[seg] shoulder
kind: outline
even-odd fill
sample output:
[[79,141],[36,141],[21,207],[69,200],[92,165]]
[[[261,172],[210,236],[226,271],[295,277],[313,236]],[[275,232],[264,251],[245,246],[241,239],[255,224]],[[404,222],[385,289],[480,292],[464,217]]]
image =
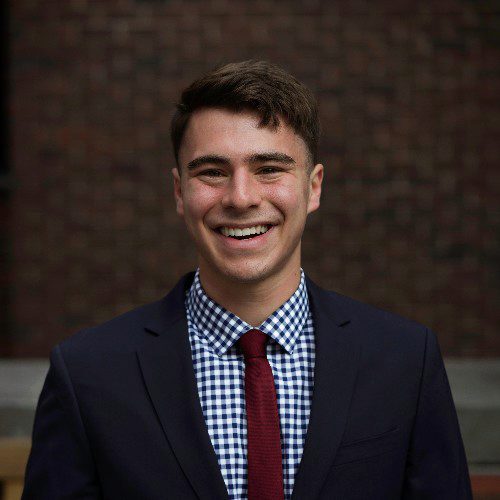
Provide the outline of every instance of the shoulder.
[[136,308],[119,315],[101,324],[80,330],[59,343],[57,347],[64,356],[77,356],[85,353],[90,354],[94,354],[105,351],[130,350],[134,350],[141,345],[145,332],[145,328],[152,317],[156,317],[159,313],[164,305],[165,298]]
[[406,331],[420,331],[426,328],[424,325],[416,321],[402,316],[396,313],[332,291],[327,292],[332,303],[340,305],[345,313],[350,316],[352,320],[358,321],[376,326],[381,326],[387,328],[392,328],[403,329]]
[[415,351],[416,350],[422,352],[429,338],[435,337],[428,327],[416,321],[339,293],[323,289],[308,279],[308,288],[312,302],[313,315],[315,309],[323,314],[327,314],[338,325],[345,325],[345,332],[361,341],[365,347],[373,346],[376,350],[380,348]]
[[181,278],[172,290],[162,299],[146,304],[119,315],[99,325],[84,329],[72,335],[58,345],[63,355],[76,355],[81,354],[90,355],[100,352],[134,352],[143,345],[151,334],[158,334],[166,330],[178,320],[185,317],[184,301],[186,291],[192,282],[194,273],[189,273]]

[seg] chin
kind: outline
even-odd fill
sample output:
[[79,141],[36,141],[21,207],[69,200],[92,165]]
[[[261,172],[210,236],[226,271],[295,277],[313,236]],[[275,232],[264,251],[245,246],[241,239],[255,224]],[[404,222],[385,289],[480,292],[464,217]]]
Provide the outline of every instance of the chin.
[[227,263],[220,268],[219,266],[220,274],[233,281],[240,283],[255,283],[264,280],[272,274],[272,268],[261,262],[261,263],[241,265],[242,264],[227,265]]

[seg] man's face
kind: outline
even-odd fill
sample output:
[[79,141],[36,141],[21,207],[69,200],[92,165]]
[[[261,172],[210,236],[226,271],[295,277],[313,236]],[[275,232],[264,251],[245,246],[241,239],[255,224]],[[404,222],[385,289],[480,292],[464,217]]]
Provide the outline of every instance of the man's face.
[[259,117],[251,112],[236,112],[210,108],[197,111],[191,116],[179,153],[181,176],[177,169],[173,169],[177,213],[183,217],[197,248],[201,276],[209,275],[213,278],[244,282],[257,282],[281,273],[297,271],[300,264],[300,243],[307,215],[319,207],[323,166],[317,164],[312,170],[308,168],[308,153],[304,140],[282,121],[277,130],[259,126]]

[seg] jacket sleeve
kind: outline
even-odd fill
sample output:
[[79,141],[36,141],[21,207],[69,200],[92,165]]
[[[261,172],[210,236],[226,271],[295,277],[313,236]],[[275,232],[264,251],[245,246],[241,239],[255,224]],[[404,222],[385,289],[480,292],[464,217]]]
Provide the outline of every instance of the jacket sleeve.
[[445,500],[470,500],[472,496],[466,458],[455,408],[444,365],[435,334],[427,330],[426,344],[418,404],[407,460],[405,481],[402,498],[406,500],[414,499]]
[[60,347],[56,346],[51,354],[49,370],[38,402],[32,436],[32,447],[26,471],[22,500],[56,500],[65,498],[92,499],[101,499],[94,463],[75,395]]

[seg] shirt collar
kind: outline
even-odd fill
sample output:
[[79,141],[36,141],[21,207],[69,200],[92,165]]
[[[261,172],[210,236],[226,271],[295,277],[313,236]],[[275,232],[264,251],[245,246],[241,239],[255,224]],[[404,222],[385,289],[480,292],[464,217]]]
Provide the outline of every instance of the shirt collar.
[[[217,355],[221,356],[227,352],[243,334],[254,328],[244,321],[212,300],[204,291],[199,278],[199,270],[197,270],[192,285],[187,293],[186,302],[187,309],[199,335],[206,339]],[[292,353],[306,321],[309,311],[309,303],[304,273],[301,268],[301,279],[298,287],[291,297],[276,310],[265,320],[257,328],[269,336],[289,353]]]

